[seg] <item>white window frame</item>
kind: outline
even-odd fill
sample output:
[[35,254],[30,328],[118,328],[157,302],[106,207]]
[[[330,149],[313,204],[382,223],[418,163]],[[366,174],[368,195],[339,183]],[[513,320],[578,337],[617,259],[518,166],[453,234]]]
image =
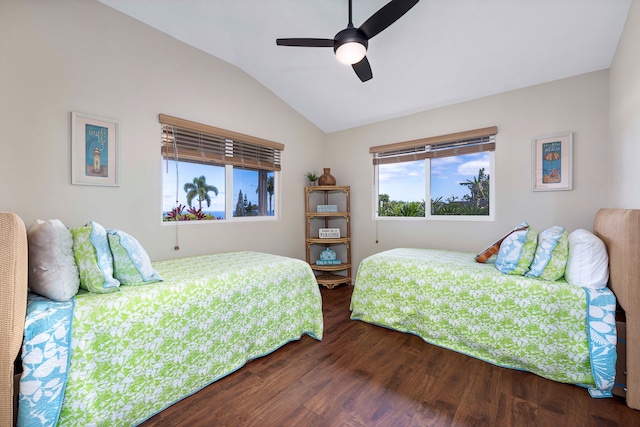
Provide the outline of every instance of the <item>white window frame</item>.
[[[431,214],[431,158],[424,159],[425,165],[425,192],[424,196],[425,204],[425,214],[423,217],[397,216],[379,216],[379,164],[374,161],[374,176],[372,190],[372,217],[374,220],[395,221],[401,220],[408,221],[421,221],[425,220],[446,221],[457,221],[490,222],[495,221],[496,192],[495,175],[495,149],[489,150],[490,160],[489,170],[490,182],[489,215],[435,215]],[[426,144],[431,141],[437,142],[448,139],[454,140],[459,136],[477,132],[486,133],[487,130],[491,130],[494,137],[498,129],[494,127],[444,136],[428,138],[422,140],[410,141],[386,146],[374,147],[370,148],[371,153],[379,152],[386,147],[392,148],[399,147],[419,147]]]
[[[182,224],[221,224],[235,222],[276,221],[280,220],[281,202],[280,174],[281,170],[281,159],[284,145],[274,142],[182,119],[160,114],[159,119],[163,130],[163,152],[161,164],[164,169],[165,156],[178,163],[178,180],[180,163],[199,164],[202,159],[202,165],[224,166],[225,186],[224,190],[225,198],[225,219],[219,220],[164,221],[164,180],[167,172],[162,171],[160,220],[163,225]],[[233,214],[236,206],[234,202],[234,168],[244,168],[254,171],[266,171],[274,174],[274,195],[273,216],[263,215],[235,217]],[[179,150],[184,149],[184,142],[177,145],[183,148],[177,149],[174,141],[173,146],[174,152],[170,151],[173,139],[170,133],[174,127],[183,129],[189,132],[196,132],[203,137],[207,135],[214,139],[214,145],[208,147],[219,147],[224,151],[212,152],[207,151],[207,145],[201,145],[194,154],[193,144],[187,145],[186,154],[187,158],[180,159]],[[238,157],[234,157],[234,147],[239,147],[240,151]]]
[[[162,225],[173,225],[177,224],[184,225],[209,224],[221,224],[233,222],[280,221],[280,214],[281,208],[280,171],[273,171],[274,175],[274,195],[275,203],[273,207],[274,212],[274,216],[250,216],[238,217],[232,216],[235,210],[233,182],[233,165],[224,165],[225,169],[225,219],[221,220],[174,221],[163,221],[163,212],[164,208],[161,196],[160,205],[160,220]],[[166,175],[165,168],[165,159],[161,158],[162,164],[162,179],[160,185],[160,193],[164,197],[164,189],[163,182]]]

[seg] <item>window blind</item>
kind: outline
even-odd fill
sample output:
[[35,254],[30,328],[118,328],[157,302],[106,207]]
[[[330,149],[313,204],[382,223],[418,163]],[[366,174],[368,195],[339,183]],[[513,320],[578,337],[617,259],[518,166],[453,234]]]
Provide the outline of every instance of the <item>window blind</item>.
[[159,119],[162,126],[162,155],[164,159],[177,160],[181,161],[222,165],[230,165],[270,171],[281,171],[281,151],[285,149],[282,144],[190,121],[160,114]]
[[374,165],[414,161],[434,158],[455,156],[495,150],[495,136],[497,132],[497,126],[445,135],[372,147],[368,150],[374,155],[373,161]]

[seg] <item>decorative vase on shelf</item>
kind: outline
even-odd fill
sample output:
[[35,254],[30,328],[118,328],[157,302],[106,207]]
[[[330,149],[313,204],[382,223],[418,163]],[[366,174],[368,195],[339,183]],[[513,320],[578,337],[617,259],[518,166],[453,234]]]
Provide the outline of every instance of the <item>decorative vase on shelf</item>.
[[330,173],[330,168],[323,168],[324,172],[323,175],[320,176],[318,180],[318,184],[322,186],[329,186],[336,185],[336,180]]
[[320,255],[320,260],[327,261],[331,261],[336,260],[336,252],[331,249],[327,247],[327,248],[322,251]]

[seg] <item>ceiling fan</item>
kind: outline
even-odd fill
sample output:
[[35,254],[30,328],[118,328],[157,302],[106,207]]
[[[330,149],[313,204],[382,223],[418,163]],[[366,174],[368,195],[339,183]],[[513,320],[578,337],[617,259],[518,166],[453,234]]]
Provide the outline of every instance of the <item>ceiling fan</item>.
[[347,28],[337,33],[333,39],[307,38],[280,38],[276,40],[277,45],[282,46],[317,47],[333,47],[336,57],[340,62],[351,65],[355,72],[362,82],[372,79],[372,71],[366,55],[369,40],[387,28],[417,4],[419,0],[392,0],[367,19],[359,28],[355,28],[352,22],[352,0],[349,0],[349,20]]

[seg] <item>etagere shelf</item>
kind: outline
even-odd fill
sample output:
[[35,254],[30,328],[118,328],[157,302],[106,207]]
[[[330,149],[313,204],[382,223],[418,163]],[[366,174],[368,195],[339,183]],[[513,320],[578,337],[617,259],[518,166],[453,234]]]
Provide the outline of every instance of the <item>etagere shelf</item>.
[[[314,271],[318,284],[331,289],[340,284],[351,284],[351,260],[350,207],[350,186],[305,186],[306,231],[306,260]],[[341,263],[336,265],[320,265],[316,263],[320,256],[320,252],[325,248],[329,248],[335,252]],[[321,238],[318,231],[322,228],[340,229],[340,237]],[[318,212],[318,205],[333,206],[337,211],[323,212]]]

